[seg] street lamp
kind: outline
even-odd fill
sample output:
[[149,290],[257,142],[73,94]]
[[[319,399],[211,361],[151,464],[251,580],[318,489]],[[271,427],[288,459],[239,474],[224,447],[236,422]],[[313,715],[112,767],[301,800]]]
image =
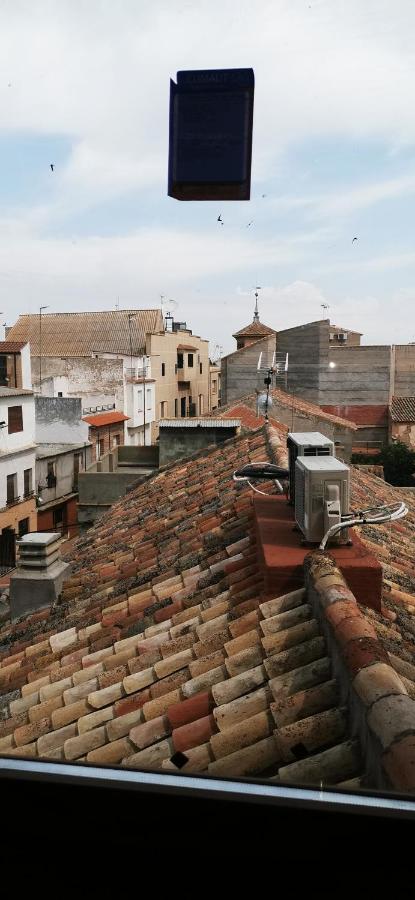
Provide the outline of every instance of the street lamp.
[[48,304],[39,307],[39,388],[41,394],[42,392],[42,311],[49,308]]

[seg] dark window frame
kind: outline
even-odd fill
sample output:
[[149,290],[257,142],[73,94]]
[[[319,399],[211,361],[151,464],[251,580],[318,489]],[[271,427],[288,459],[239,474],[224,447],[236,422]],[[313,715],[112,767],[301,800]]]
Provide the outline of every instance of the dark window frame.
[[187,362],[189,368],[193,368],[194,366],[194,354],[192,353],[188,353],[188,357]]

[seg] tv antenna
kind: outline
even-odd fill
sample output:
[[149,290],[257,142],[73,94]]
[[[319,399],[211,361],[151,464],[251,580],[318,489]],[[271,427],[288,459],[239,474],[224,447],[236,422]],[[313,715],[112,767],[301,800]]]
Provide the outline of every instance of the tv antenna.
[[265,416],[265,420],[268,421],[268,411],[272,406],[273,402],[269,392],[272,385],[276,387],[282,384],[285,390],[287,389],[288,365],[288,353],[273,351],[272,353],[267,351],[261,351],[258,358],[257,369],[258,376],[263,375],[263,383],[266,387],[258,394],[257,401],[257,413],[261,413]]

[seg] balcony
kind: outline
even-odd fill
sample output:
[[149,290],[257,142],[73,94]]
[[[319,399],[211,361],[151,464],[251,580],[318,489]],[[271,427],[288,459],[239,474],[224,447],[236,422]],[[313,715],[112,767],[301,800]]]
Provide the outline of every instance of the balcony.
[[128,368],[125,369],[125,378],[128,383],[139,383],[151,378],[151,366],[140,366],[142,367]]

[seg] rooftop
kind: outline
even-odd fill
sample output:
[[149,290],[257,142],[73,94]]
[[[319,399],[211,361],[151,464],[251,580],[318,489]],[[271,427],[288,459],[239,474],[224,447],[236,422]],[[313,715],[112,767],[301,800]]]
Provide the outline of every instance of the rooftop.
[[20,388],[11,388],[0,386],[0,397],[9,398],[7,397],[26,396],[33,396],[33,391],[28,389]]
[[100,427],[107,426],[111,424],[120,423],[129,419],[129,417],[122,412],[115,410],[106,412],[83,416],[83,421],[94,427]]
[[[310,417],[317,418],[335,425],[346,427],[354,431],[358,429],[355,423],[343,417],[326,412],[325,409],[309,401],[276,388],[270,388],[270,398],[275,401],[275,407],[269,406],[268,413],[269,418],[274,421],[276,427],[282,428],[286,431],[289,431],[287,427],[278,421],[278,411],[274,408],[278,405],[283,406],[285,409],[298,412]],[[258,392],[254,392],[225,407],[221,407],[220,416],[228,415],[229,412],[242,418],[242,414],[236,413],[236,410],[244,408],[256,413]],[[263,423],[263,417],[259,422]]]
[[[398,789],[412,788],[403,753],[402,716],[412,715],[415,692],[414,644],[415,578],[413,570],[415,502],[408,491],[409,518],[389,526],[364,526],[360,534],[383,564],[386,577],[382,615],[359,606],[326,554],[310,564],[304,588],[285,597],[266,597],[257,557],[251,490],[246,485],[232,481],[232,472],[244,461],[284,461],[286,453],[281,433],[272,426],[263,427],[161,470],[118,502],[89,532],[71,544],[68,555],[73,567],[58,605],[0,630],[1,752],[5,754],[238,776],[258,775],[280,781],[371,785],[366,752],[367,734],[354,725],[352,694],[357,692],[364,705],[363,725],[383,746],[382,764],[385,775]],[[352,469],[353,503],[360,507],[397,496],[380,478]],[[371,707],[386,693],[403,712],[387,732],[384,711],[376,718]]]
[[390,409],[390,413],[392,421],[397,422],[415,422],[415,397],[393,397]]
[[265,325],[258,321],[254,321],[247,326],[234,333],[233,336],[235,338],[244,336],[249,337],[255,337],[259,338],[267,335],[276,334],[276,331],[269,326]]
[[242,421],[238,418],[231,417],[233,418],[226,417],[225,422],[223,417],[210,416],[206,417],[193,417],[166,419],[161,419],[159,422],[159,427],[168,428],[235,428],[240,427]]
[[79,449],[83,449],[87,446],[92,446],[88,440],[87,442],[69,443],[37,443],[36,448],[36,457],[40,459],[52,456],[61,455],[67,453],[71,453]]
[[0,342],[0,354],[7,353],[16,353],[20,352],[27,343],[27,341],[15,341],[5,340]]
[[[42,357],[90,357],[95,353],[130,354],[130,321],[131,325],[131,336],[133,355],[140,355],[145,352],[146,334],[164,332],[163,318],[160,309],[133,309],[95,312],[51,313],[42,314]],[[39,356],[39,314],[26,314],[21,315],[10,331],[8,336],[11,342],[30,342],[32,356]],[[134,313],[134,317],[129,320],[130,313]]]

